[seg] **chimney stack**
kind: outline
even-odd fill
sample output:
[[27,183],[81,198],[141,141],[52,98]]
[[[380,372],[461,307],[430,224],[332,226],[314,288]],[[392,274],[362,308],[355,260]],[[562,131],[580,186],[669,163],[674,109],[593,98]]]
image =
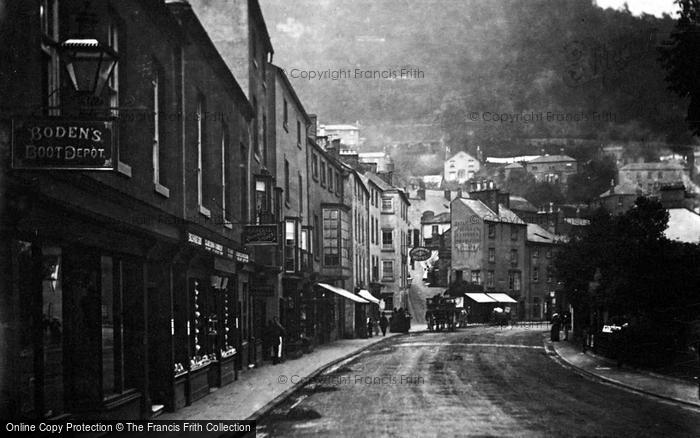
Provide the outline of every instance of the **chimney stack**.
[[311,138],[315,141],[316,141],[317,133],[317,115],[315,114],[309,114],[310,122],[307,132],[307,136]]

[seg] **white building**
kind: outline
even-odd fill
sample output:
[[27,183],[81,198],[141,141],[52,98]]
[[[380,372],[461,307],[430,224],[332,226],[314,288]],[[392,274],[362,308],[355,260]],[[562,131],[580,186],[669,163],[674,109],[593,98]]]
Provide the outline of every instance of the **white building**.
[[481,167],[479,160],[463,151],[460,151],[444,162],[444,178],[446,182],[455,182],[461,184],[474,177]]
[[345,124],[319,125],[318,136],[327,136],[329,141],[336,139],[340,139],[341,145],[348,149],[352,149],[356,150],[362,144],[362,140],[360,137],[360,130],[359,121],[355,124]]

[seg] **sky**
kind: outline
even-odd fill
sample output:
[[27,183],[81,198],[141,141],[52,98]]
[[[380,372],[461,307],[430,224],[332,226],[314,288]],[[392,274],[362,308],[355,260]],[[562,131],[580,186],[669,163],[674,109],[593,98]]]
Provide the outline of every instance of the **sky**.
[[610,7],[614,9],[621,9],[623,5],[626,1],[630,10],[634,15],[640,15],[642,12],[654,15],[660,17],[665,12],[670,14],[674,18],[676,18],[675,13],[678,9],[677,5],[674,4],[674,0],[597,0],[597,4],[599,7],[606,8]]

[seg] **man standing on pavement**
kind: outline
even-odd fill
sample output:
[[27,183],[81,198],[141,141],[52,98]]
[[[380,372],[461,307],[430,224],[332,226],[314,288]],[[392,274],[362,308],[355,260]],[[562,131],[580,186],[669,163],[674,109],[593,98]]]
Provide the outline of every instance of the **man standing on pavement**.
[[273,364],[279,363],[282,358],[283,348],[283,339],[285,336],[285,331],[284,327],[280,324],[278,318],[274,316],[273,321],[272,332],[273,334],[272,345],[276,347],[273,358]]
[[382,336],[385,336],[386,334],[387,327],[389,323],[384,313],[382,313],[380,320],[380,327],[382,332]]
[[558,341],[560,340],[560,336],[561,320],[559,313],[555,313],[552,315],[551,324],[551,334],[550,332],[551,341]]
[[569,311],[565,311],[564,313],[563,311],[563,322],[562,320],[564,331],[564,340],[568,342],[568,336],[571,329],[571,314]]

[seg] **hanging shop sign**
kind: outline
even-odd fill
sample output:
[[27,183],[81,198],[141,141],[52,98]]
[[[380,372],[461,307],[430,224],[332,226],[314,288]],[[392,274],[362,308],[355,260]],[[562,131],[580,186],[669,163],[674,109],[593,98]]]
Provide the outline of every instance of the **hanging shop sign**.
[[17,169],[87,170],[114,170],[116,145],[114,120],[71,120],[59,118],[49,118],[43,119],[28,118],[24,119],[12,119],[12,168]]
[[263,225],[246,225],[244,228],[244,241],[246,245],[253,245],[276,244],[278,243],[279,228],[277,224],[267,224]]
[[409,254],[411,258],[415,261],[424,261],[428,260],[431,256],[431,250],[427,248],[423,247],[415,247],[410,250]]

